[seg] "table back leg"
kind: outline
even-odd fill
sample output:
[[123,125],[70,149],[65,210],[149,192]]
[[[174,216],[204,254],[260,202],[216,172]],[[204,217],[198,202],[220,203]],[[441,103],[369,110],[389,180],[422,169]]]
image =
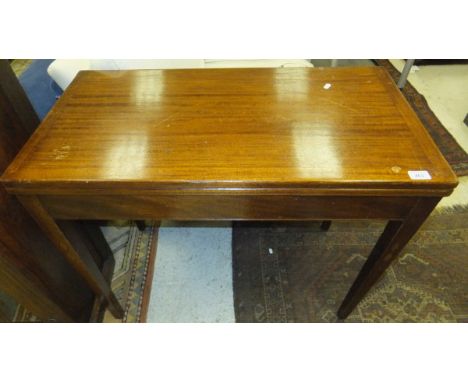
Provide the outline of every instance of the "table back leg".
[[323,231],[328,231],[331,225],[331,221],[329,220],[325,220],[324,222],[323,220],[320,226],[320,229]]
[[390,264],[398,255],[411,238],[418,230],[440,200],[440,197],[428,197],[424,198],[417,198],[414,206],[407,217],[402,221],[389,221],[387,225],[368,258],[350,289],[347,294],[338,311],[338,317],[343,319],[347,317],[369,290],[382,275]]
[[136,220],[135,222],[137,227],[139,230],[139,231],[143,232],[146,228],[146,224],[144,220]]

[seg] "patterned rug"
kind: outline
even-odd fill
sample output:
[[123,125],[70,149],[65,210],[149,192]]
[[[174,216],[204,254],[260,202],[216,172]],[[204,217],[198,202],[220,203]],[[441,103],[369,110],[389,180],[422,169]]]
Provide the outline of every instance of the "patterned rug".
[[[401,90],[413,108],[446,159],[458,176],[468,175],[468,155],[441,123],[437,117],[429,107],[425,98],[407,81],[405,87]],[[372,61],[377,65],[383,67],[388,71],[396,83],[400,76],[400,72],[391,64],[389,60],[383,59],[376,59]]]
[[[336,312],[350,286],[384,227],[384,222],[361,221],[357,222],[333,222],[329,232],[320,232],[319,223],[285,225],[271,224],[235,223],[233,230],[233,275],[236,322],[343,322],[336,317]],[[421,229],[402,252],[401,256],[391,265],[383,277],[344,322],[468,322],[468,206],[448,210],[435,211]]]
[[143,232],[139,231],[136,226],[124,226],[113,226],[103,227],[103,233],[110,246],[115,258],[115,265],[112,283],[112,289],[124,308],[125,311],[123,320],[116,320],[107,310],[104,317],[104,322],[125,322],[129,323],[146,322],[146,318],[151,288],[154,267],[158,228],[149,224]]
[[[125,314],[123,320],[116,320],[107,310],[104,316],[104,322],[126,322],[130,323],[145,322],[149,300],[155,258],[154,254],[158,231],[158,227],[148,226],[142,233],[133,225],[120,224],[116,223],[101,228],[110,246],[115,258],[115,266],[112,284],[112,289],[124,308]],[[2,311],[6,312],[2,318],[3,322],[41,322],[40,318],[36,317],[23,306],[6,296],[0,296],[0,304],[4,304]],[[5,315],[9,312],[10,316]]]

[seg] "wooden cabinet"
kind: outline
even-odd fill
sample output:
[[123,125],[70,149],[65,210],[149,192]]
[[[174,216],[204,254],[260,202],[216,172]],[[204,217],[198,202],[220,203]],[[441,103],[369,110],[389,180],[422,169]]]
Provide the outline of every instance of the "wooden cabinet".
[[[94,295],[76,272],[59,253],[14,196],[8,194],[0,184],[0,289],[12,297],[44,321],[89,321],[94,301]],[[39,124],[39,120],[11,68],[8,60],[0,60],[0,174],[3,172]],[[102,240],[101,245],[105,242],[97,226],[86,228],[93,230],[96,235],[92,240],[79,223],[69,222],[62,226],[70,240],[74,242],[81,256],[91,257],[101,268],[109,252],[96,250],[96,240]]]

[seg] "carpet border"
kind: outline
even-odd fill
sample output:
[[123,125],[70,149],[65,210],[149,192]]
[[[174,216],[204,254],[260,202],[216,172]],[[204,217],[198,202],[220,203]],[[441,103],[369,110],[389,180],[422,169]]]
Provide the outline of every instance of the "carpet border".
[[[457,146],[457,150],[463,153],[468,159],[468,153],[463,148],[452,134],[444,125],[429,105],[425,96],[418,91],[415,86],[412,85],[409,79],[408,79],[401,91],[405,98],[418,116],[418,119],[422,120],[405,93],[405,87],[406,91],[413,92],[420,96],[425,105],[425,106],[430,113],[432,118],[434,118],[442,128],[444,132],[453,142]],[[468,161],[466,158],[457,163],[451,163],[444,155],[444,157],[458,177],[468,176]],[[386,69],[393,81],[398,81],[392,74],[385,65],[389,66],[398,73],[402,74],[392,63],[389,59],[372,59],[373,64]],[[438,144],[434,138],[432,138],[442,153],[443,153],[442,149]],[[432,132],[423,124],[428,132],[432,137]],[[382,64],[378,62],[382,62]]]
[[149,247],[149,251],[146,276],[142,295],[140,305],[140,312],[137,323],[147,323],[147,318],[151,293],[154,271],[155,263],[157,255],[157,246],[159,230],[159,226],[154,225],[152,228],[152,234],[151,243]]

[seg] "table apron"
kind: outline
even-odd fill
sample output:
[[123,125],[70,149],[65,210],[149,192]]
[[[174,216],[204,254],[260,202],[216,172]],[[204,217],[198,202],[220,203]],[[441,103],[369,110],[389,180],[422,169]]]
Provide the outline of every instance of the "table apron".
[[164,195],[38,195],[38,197],[51,216],[57,219],[142,219],[165,220],[304,220],[327,219],[404,219],[420,197],[384,196],[305,196],[283,195],[184,195]]

